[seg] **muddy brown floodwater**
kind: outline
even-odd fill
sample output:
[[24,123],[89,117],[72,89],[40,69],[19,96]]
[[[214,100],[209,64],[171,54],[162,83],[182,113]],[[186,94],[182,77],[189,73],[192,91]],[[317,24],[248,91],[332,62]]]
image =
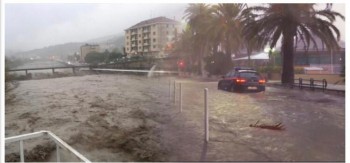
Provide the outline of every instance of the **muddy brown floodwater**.
[[[325,94],[321,92],[302,91],[281,88],[267,87],[266,93],[234,93],[217,90],[217,82],[201,82],[193,80],[176,78],[177,82],[182,82],[183,102],[183,110],[181,114],[178,109],[178,102],[174,103],[172,91],[169,95],[169,81],[173,81],[175,77],[148,78],[144,76],[113,74],[90,75],[50,79],[21,81],[18,86],[6,94],[5,113],[5,137],[43,130],[51,131],[92,161],[265,161],[345,161],[345,97]],[[203,88],[209,88],[210,143],[204,143],[203,124],[204,120],[203,103],[204,99]],[[25,143],[25,147],[29,156],[40,144],[43,150],[47,148],[45,156],[46,161],[55,161],[55,150],[50,143],[43,143],[38,140],[32,140]],[[18,157],[18,144],[14,143],[5,145],[7,161],[16,161]],[[248,126],[254,125],[258,120],[260,124],[283,124],[285,130],[272,130]],[[74,161],[69,154],[63,154],[62,161]],[[177,95],[179,87],[177,84]],[[170,88],[173,89],[173,83]]]

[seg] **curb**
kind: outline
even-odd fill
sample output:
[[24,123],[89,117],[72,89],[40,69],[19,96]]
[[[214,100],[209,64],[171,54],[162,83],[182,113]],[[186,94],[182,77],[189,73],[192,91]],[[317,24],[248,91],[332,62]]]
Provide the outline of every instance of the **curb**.
[[[327,89],[327,87],[324,91],[326,93],[327,92],[331,93],[344,94],[345,96],[345,90],[333,89]],[[280,83],[266,83],[266,86],[276,86],[286,88],[294,89],[295,88],[293,87],[298,88],[297,86],[292,87],[288,86],[284,86]],[[306,88],[302,89],[300,89],[298,90],[303,90],[314,91],[310,88]],[[316,90],[323,91],[323,89],[321,88],[315,87],[314,90]]]

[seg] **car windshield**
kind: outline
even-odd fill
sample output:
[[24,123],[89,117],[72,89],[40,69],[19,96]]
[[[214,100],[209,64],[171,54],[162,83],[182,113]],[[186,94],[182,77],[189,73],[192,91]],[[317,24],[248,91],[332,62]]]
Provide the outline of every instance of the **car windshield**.
[[248,78],[255,77],[259,77],[259,74],[255,72],[241,72],[240,75],[240,77]]

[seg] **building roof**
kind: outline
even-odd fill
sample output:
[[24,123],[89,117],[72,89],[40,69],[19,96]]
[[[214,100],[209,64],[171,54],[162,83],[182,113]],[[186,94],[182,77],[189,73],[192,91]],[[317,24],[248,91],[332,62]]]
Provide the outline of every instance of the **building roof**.
[[158,17],[154,18],[142,21],[138,23],[127,29],[126,30],[140,27],[152,24],[159,23],[179,23],[179,22],[172,19],[171,19],[164,17]]
[[[269,54],[264,52],[260,52],[262,53],[258,53],[250,56],[250,59],[253,60],[268,60],[269,58]],[[234,61],[239,60],[248,60],[248,56],[247,56],[245,57],[244,57],[233,59]]]
[[[316,46],[310,39],[309,51],[316,50],[318,49],[320,51],[325,51],[327,50],[326,46],[319,37],[315,36],[313,36],[314,39],[316,43]],[[305,46],[303,41],[302,40],[298,40],[297,44],[296,45],[296,51],[304,51],[306,47]],[[341,40],[339,41],[338,42],[338,46],[339,44],[340,48],[345,48],[345,42]],[[316,47],[317,44],[317,49]]]

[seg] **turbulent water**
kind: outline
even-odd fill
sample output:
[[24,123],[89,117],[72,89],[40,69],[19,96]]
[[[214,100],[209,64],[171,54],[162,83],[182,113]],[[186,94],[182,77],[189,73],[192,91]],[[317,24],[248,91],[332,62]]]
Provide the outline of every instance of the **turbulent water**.
[[147,77],[152,77],[154,73],[154,71],[157,65],[153,65],[148,73]]
[[[148,78],[144,76],[110,74],[106,75],[101,74],[50,79],[21,81],[17,87],[6,94],[5,113],[5,137],[17,135],[42,130],[50,130],[92,161],[345,161],[345,97],[303,90],[267,87],[266,92],[256,93],[235,93],[217,90],[217,82],[201,82],[180,78],[176,79],[176,102],[174,102],[174,78],[165,77],[157,78]],[[209,88],[209,123],[210,139],[208,144],[204,144],[204,111],[204,97],[203,88]],[[282,123],[286,130],[280,131],[252,127],[258,120],[260,124],[272,125]],[[181,114],[179,110],[179,82],[182,82],[183,107]],[[17,143],[6,146],[6,154],[19,152]],[[28,148],[34,147],[34,142],[29,142],[24,145]]]

